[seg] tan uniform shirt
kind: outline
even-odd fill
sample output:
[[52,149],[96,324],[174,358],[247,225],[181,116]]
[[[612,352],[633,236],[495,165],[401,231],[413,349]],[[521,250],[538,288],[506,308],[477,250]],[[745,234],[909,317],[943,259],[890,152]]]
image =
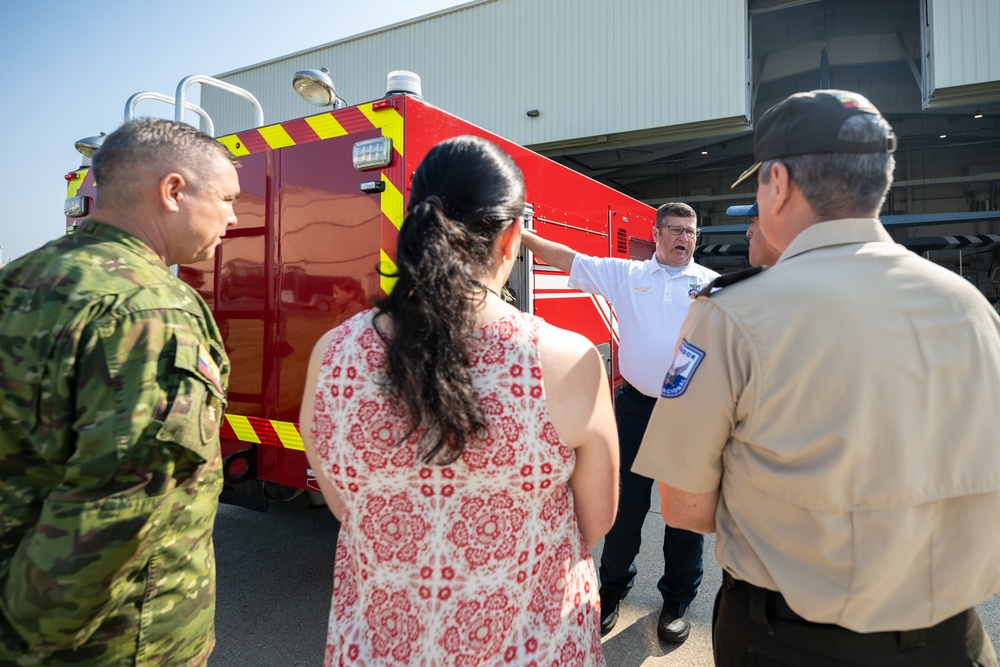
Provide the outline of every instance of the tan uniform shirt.
[[633,470],[687,492],[706,493],[721,487],[717,515],[716,557],[736,578],[782,593],[796,612],[812,621],[837,624],[861,632],[913,629],[933,625],[1000,592],[1000,318],[985,298],[964,279],[898,246],[875,219],[852,219],[818,223],[800,233],[773,268],[693,303],[680,334],[673,376],[655,408]]

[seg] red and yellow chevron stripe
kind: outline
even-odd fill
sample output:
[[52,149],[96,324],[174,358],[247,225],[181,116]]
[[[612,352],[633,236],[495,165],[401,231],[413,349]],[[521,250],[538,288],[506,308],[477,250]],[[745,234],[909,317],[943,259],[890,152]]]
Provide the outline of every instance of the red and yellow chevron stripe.
[[304,451],[304,446],[297,424],[288,422],[236,415],[226,414],[220,430],[220,437],[226,439],[232,439],[251,443]]

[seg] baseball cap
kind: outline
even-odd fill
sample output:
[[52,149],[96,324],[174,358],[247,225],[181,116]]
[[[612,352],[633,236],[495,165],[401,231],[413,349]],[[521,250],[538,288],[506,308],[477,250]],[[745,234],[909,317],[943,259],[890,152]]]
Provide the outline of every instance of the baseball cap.
[[810,154],[835,153],[873,154],[895,152],[897,145],[896,135],[892,133],[883,139],[867,142],[850,142],[839,140],[837,136],[844,122],[856,114],[882,115],[865,97],[856,93],[840,90],[815,90],[809,92],[793,94],[767,111],[758,122],[754,138],[754,155],[756,162],[731,185],[733,189],[755,173],[764,161],[785,157]]
[[731,206],[726,209],[726,215],[733,217],[749,217],[758,215],[758,205],[756,201],[751,205],[743,205]]

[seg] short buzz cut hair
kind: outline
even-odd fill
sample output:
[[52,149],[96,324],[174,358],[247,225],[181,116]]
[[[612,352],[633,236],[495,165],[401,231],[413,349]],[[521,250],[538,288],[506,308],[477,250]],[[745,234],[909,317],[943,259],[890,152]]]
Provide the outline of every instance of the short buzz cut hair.
[[225,146],[207,134],[185,123],[155,118],[144,118],[126,122],[108,136],[92,157],[92,167],[97,187],[98,203],[113,206],[127,206],[137,202],[139,191],[147,184],[142,181],[146,177],[158,179],[167,173],[176,172],[191,180],[191,187],[198,188],[208,179],[217,156],[238,167],[239,162]]
[[655,221],[656,226],[659,227],[663,225],[663,221],[668,217],[687,218],[693,219],[697,222],[697,214],[693,208],[686,203],[674,202],[662,204],[657,210]]

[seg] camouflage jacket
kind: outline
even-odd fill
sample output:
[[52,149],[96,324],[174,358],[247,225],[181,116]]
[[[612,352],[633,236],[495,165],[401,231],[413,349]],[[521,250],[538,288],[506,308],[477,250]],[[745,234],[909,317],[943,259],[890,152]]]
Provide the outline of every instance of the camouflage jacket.
[[99,222],[85,221],[76,233],[54,241],[0,270],[0,665],[201,665],[214,647],[215,571],[212,531],[222,482],[218,433],[229,370],[219,331],[202,297],[171,273],[152,250],[132,235]]

